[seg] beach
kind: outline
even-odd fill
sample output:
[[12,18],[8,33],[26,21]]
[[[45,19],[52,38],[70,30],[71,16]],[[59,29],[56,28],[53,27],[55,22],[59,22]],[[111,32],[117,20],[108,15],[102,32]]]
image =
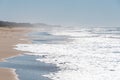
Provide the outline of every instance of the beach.
[[39,28],[30,29],[22,28],[1,28],[0,31],[0,45],[0,52],[0,59],[4,62],[0,62],[1,71],[0,72],[0,80],[52,80],[119,80],[120,78],[119,74],[120,72],[120,28],[114,27],[109,28],[105,27],[97,28],[93,28],[67,27],[53,27],[51,28],[41,27]]
[[[14,48],[16,44],[21,43],[28,43],[26,44],[31,43],[27,40],[27,36],[24,35],[30,31],[31,30],[24,27],[20,28],[22,27],[13,27],[11,28],[7,27],[3,28],[5,27],[0,27],[0,62],[5,61],[5,59],[10,57],[18,55],[24,53],[22,51],[18,51],[14,49],[12,48]],[[0,79],[3,80],[17,80],[17,76],[14,74],[16,74],[14,69],[8,69],[4,68],[6,69],[0,68]]]

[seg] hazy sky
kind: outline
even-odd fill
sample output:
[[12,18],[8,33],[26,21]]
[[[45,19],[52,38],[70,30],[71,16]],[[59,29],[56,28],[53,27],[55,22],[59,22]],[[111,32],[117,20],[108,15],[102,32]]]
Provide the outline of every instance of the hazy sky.
[[120,26],[120,0],[0,0],[0,20],[12,21],[23,22],[42,22],[50,24],[54,24],[69,25],[73,25],[88,24],[92,24],[112,26]]

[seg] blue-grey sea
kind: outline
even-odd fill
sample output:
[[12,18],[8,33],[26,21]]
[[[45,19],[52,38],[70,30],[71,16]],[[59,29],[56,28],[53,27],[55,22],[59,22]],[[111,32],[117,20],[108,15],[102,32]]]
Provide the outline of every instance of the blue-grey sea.
[[120,80],[120,75],[119,77],[120,71],[120,28],[118,27],[56,27],[48,28],[50,27],[47,27],[43,28],[37,28],[32,32],[28,34],[29,38],[29,40],[33,43],[31,44],[20,44],[16,45],[15,49],[23,51],[28,51],[28,53],[14,57],[6,59],[8,61],[4,62],[0,62],[0,67],[17,69],[16,70],[16,74],[19,74],[18,78],[21,80]]

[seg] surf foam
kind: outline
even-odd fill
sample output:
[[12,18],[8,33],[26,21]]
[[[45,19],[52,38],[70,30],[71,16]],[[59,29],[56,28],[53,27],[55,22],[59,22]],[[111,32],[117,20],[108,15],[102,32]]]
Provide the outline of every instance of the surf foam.
[[[44,56],[44,58],[36,59],[36,60],[48,63],[57,64],[55,65],[61,69],[61,70],[55,73],[52,73],[44,76],[51,78],[53,80],[120,80],[120,75],[119,77],[120,71],[120,40],[118,39],[103,37],[103,35],[95,34],[89,34],[91,33],[84,31],[86,30],[80,31],[74,31],[70,30],[72,31],[53,32],[52,34],[57,35],[69,35],[73,37],[74,41],[70,43],[62,44],[21,44],[15,45],[18,47],[14,49],[25,51],[29,51],[31,53],[26,53],[30,55]],[[99,31],[99,29],[96,30]],[[113,36],[112,34],[111,36]]]

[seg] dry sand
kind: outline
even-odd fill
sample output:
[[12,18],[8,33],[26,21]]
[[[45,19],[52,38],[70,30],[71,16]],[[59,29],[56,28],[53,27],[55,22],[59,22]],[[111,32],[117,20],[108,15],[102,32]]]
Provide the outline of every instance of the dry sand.
[[[6,28],[0,27],[0,61],[5,61],[5,58],[12,57],[10,56],[15,56],[19,54],[24,53],[19,51],[18,51],[14,49],[12,48],[14,48],[16,44],[21,43],[31,43],[27,40],[27,36],[24,35],[30,31],[32,30],[25,28],[19,28],[21,27],[17,28]],[[15,71],[12,69],[6,69],[0,68],[0,80],[17,80],[17,76],[15,75]]]

